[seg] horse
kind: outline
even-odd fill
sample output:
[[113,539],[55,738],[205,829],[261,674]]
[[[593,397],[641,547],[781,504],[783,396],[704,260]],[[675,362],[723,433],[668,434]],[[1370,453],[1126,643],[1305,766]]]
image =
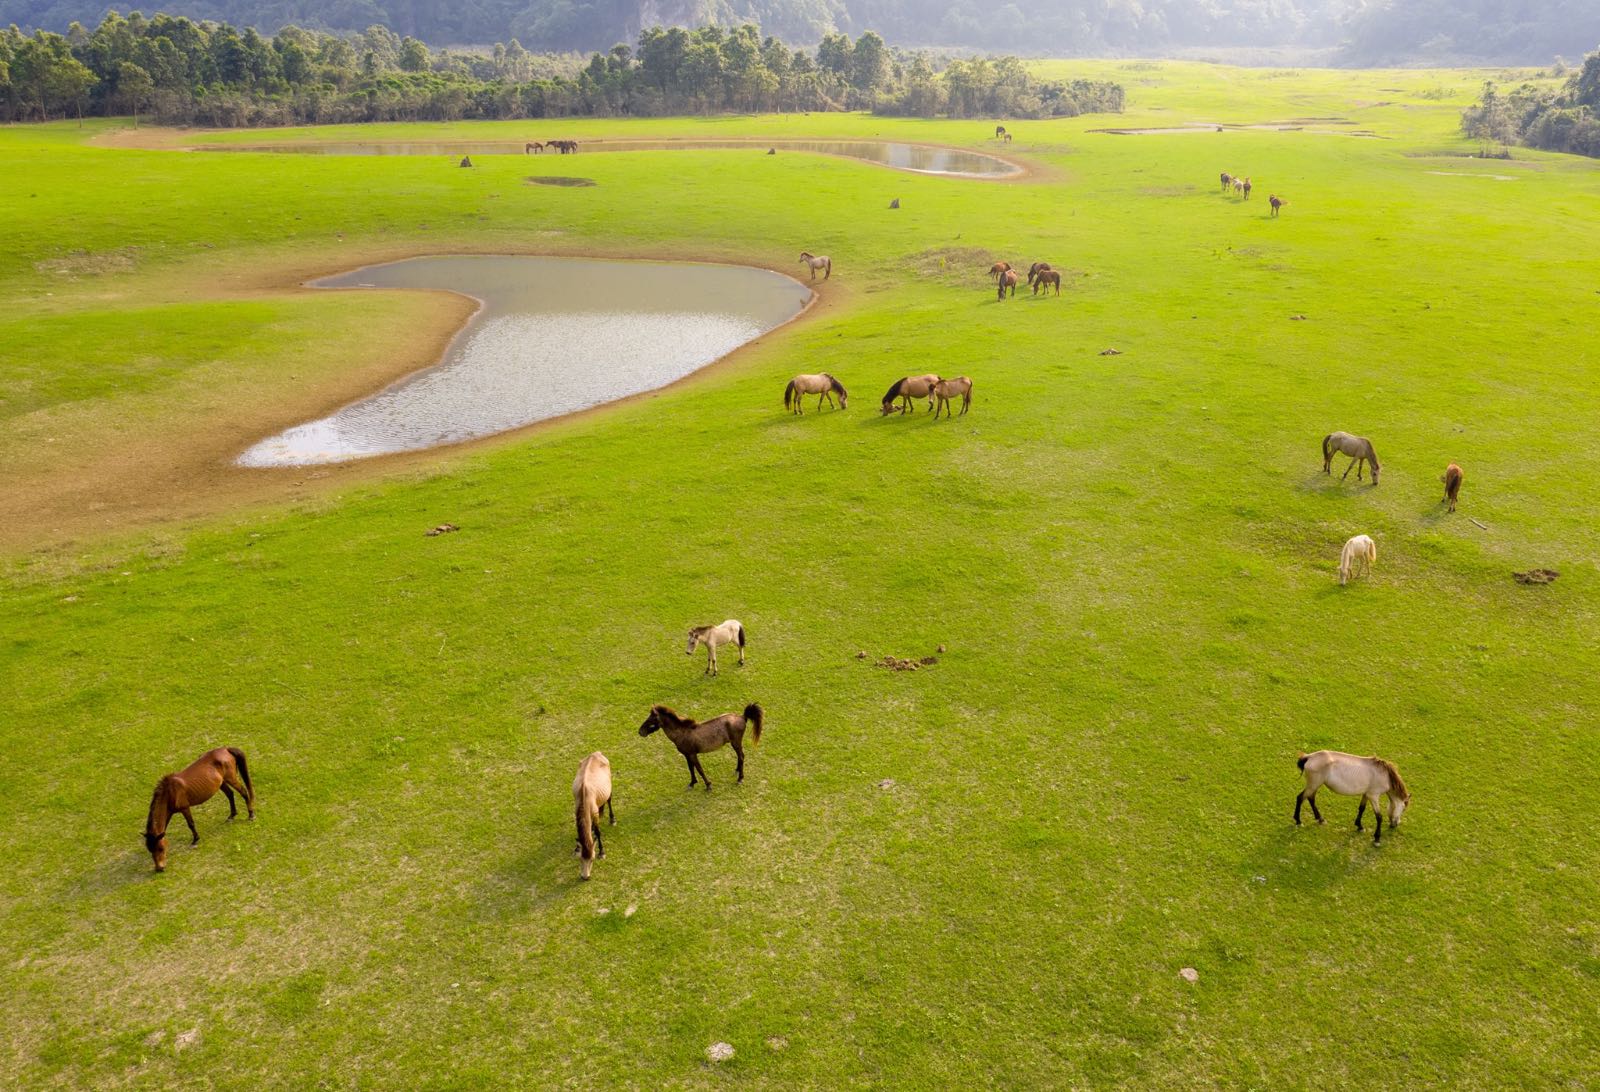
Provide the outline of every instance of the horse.
[[1035,280],[1040,273],[1052,270],[1053,267],[1047,262],[1036,262],[1031,265],[1028,273],[1027,282],[1030,286],[1034,284]]
[[581,761],[573,785],[577,839],[574,854],[580,858],[580,875],[583,880],[590,880],[593,862],[597,856],[604,857],[599,820],[602,811],[608,812],[610,825],[615,825],[610,762],[597,750]]
[[[906,377],[896,381],[883,397],[881,404],[881,415],[888,415],[895,412],[915,413],[913,399],[927,398],[929,410],[934,408],[933,387],[940,382],[940,377],[933,373],[920,376]],[[899,407],[893,406],[896,399],[902,401]]]
[[742,625],[737,619],[729,619],[718,625],[691,627],[688,632],[687,654],[691,656],[702,643],[708,650],[708,659],[705,674],[712,675],[719,674],[715,649],[720,645],[736,641],[739,649],[739,665],[743,666],[745,662],[746,633]]
[[810,280],[815,281],[815,275],[818,270],[823,270],[825,274],[824,280],[831,278],[831,258],[824,256],[815,256],[808,252],[801,252],[798,260],[808,265],[810,272]]
[[537,142],[529,142],[525,144],[525,154],[541,154],[544,148],[544,144]]
[[1289,203],[1274,194],[1269,194],[1269,203],[1271,207],[1271,216],[1275,218],[1279,215],[1280,209]]
[[1220,175],[1221,188],[1223,193],[1227,192],[1231,186],[1233,181],[1233,177],[1229,172],[1223,171]]
[[1016,289],[1022,277],[1014,269],[1008,269],[1001,274],[998,280],[998,298],[1002,300],[1006,298],[1006,292],[1009,287],[1012,296],[1014,297]]
[[1236,196],[1242,196],[1244,193],[1244,182],[1242,178],[1235,177],[1232,182],[1233,191]]
[[933,393],[937,402],[935,409],[935,417],[937,421],[941,407],[945,411],[947,416],[953,416],[948,404],[959,394],[963,400],[961,414],[965,415],[970,406],[972,395],[972,379],[963,376],[952,379],[941,379],[933,385]]
[[1005,137],[1007,135],[1007,131],[1003,125],[997,125],[995,131],[995,138],[998,139]]
[[1008,144],[1012,142],[1014,136],[1008,132],[1003,135],[1003,141]]
[[166,832],[172,813],[181,813],[191,830],[193,846],[200,839],[190,810],[213,797],[220,788],[228,800],[231,820],[238,814],[234,791],[245,797],[250,821],[255,819],[254,794],[245,754],[237,748],[225,747],[206,752],[182,771],[165,775],[158,781],[153,792],[143,837],[157,873],[165,872],[167,851]]
[[997,261],[991,267],[989,271],[989,276],[997,280],[1003,274],[1013,268],[1009,262],[1003,261]]
[[1440,479],[1445,488],[1445,495],[1440,503],[1448,503],[1448,511],[1454,513],[1456,509],[1458,496],[1465,474],[1458,464],[1450,463]]
[[1350,467],[1356,467],[1359,481],[1362,476],[1362,464],[1370,463],[1372,484],[1376,486],[1379,480],[1380,464],[1372,444],[1368,439],[1337,431],[1327,435],[1321,444],[1324,457],[1324,472],[1331,474],[1331,461],[1336,452],[1349,456],[1351,460],[1340,480],[1347,478]]
[[839,381],[827,373],[796,375],[786,387],[784,394],[784,406],[798,416],[803,414],[803,395],[818,394],[818,412],[824,400],[833,405],[831,394],[835,393],[839,395],[838,409],[847,409],[847,392]]
[[1375,756],[1361,757],[1331,750],[1320,750],[1310,754],[1300,753],[1296,763],[1304,774],[1306,787],[1298,794],[1294,814],[1295,825],[1300,826],[1302,804],[1309,801],[1316,823],[1324,823],[1315,801],[1315,793],[1325,785],[1338,795],[1362,797],[1355,822],[1356,830],[1363,830],[1362,819],[1369,802],[1376,818],[1374,845],[1380,844],[1383,818],[1380,808],[1381,796],[1389,796],[1389,818],[1391,827],[1397,826],[1409,804],[1410,794],[1393,763]]
[[752,747],[760,742],[763,724],[763,711],[758,704],[751,703],[746,706],[742,714],[728,713],[700,723],[681,716],[666,706],[654,705],[639,729],[639,736],[646,737],[659,729],[665,733],[686,760],[691,775],[690,790],[695,786],[697,772],[708,793],[712,787],[698,756],[731,744],[737,756],[737,780],[742,783],[744,763],[743,737],[747,725],[753,729]]
[[1349,538],[1342,548],[1338,571],[1340,586],[1344,585],[1354,576],[1364,572],[1369,573],[1377,555],[1377,546],[1370,536],[1363,534]]
[[1054,285],[1055,293],[1059,297],[1061,288],[1061,273],[1048,269],[1044,269],[1039,272],[1034,283],[1033,294],[1038,295],[1041,290],[1045,290],[1048,296],[1047,286]]
[[1250,196],[1252,188],[1252,184],[1250,178],[1246,177],[1243,182],[1242,192],[1245,200],[1248,200]]

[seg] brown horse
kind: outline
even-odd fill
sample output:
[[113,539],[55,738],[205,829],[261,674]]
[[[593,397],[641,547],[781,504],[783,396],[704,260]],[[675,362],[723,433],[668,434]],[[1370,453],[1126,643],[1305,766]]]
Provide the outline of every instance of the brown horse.
[[935,408],[936,421],[942,408],[948,417],[953,415],[949,403],[958,395],[962,397],[963,404],[961,412],[963,416],[969,409],[972,397],[972,380],[965,376],[952,379],[943,379],[934,384],[933,391],[937,404]]
[[1278,217],[1280,209],[1289,203],[1275,194],[1269,194],[1269,203],[1271,207],[1271,217]]
[[1252,189],[1252,183],[1250,178],[1246,177],[1243,181],[1242,191],[1245,200],[1249,199]]
[[1445,488],[1445,493],[1442,503],[1448,503],[1448,511],[1452,513],[1456,511],[1458,495],[1464,478],[1464,473],[1458,464],[1450,463],[1447,467],[1445,474],[1440,479]]
[[1039,274],[1054,269],[1049,262],[1036,262],[1031,265],[1028,273],[1027,282],[1030,286],[1033,285]]
[[1346,479],[1352,466],[1357,469],[1358,481],[1362,479],[1362,464],[1370,464],[1372,485],[1377,486],[1381,467],[1370,439],[1339,431],[1327,435],[1323,440],[1324,472],[1331,474],[1331,464],[1334,454],[1339,453],[1348,456],[1351,460],[1340,480]]
[[592,753],[581,762],[573,786],[577,835],[576,855],[580,857],[580,877],[587,881],[590,877],[595,856],[605,857],[599,822],[600,813],[604,810],[609,814],[610,825],[615,824],[612,790],[611,767],[603,753],[597,751]]
[[1224,193],[1228,192],[1232,185],[1233,181],[1233,176],[1228,172],[1224,171],[1220,173],[1221,188]]
[[151,853],[156,873],[165,871],[167,851],[166,833],[171,814],[181,813],[192,833],[192,845],[200,840],[190,809],[212,798],[220,788],[227,798],[230,808],[230,821],[237,813],[234,791],[245,797],[250,820],[255,818],[253,789],[244,752],[236,748],[224,747],[207,752],[182,771],[163,776],[157,784],[152,795],[144,836],[146,848]]
[[1048,269],[1039,272],[1034,283],[1033,294],[1038,295],[1041,290],[1045,290],[1048,296],[1047,286],[1054,286],[1056,295],[1060,296],[1061,286],[1061,273]]
[[833,405],[832,395],[837,393],[839,397],[838,408],[842,410],[847,408],[847,391],[839,381],[829,373],[799,374],[787,384],[784,394],[784,407],[797,415],[803,414],[803,397],[815,393],[818,397],[817,409],[819,413],[824,400]]
[[990,267],[989,274],[990,277],[997,280],[1002,275],[1013,268],[1009,262],[1003,261],[997,261]]
[[541,142],[529,142],[525,144],[525,154],[542,154],[544,146]]
[[1009,287],[1012,296],[1014,297],[1016,289],[1022,278],[1020,274],[1014,269],[1008,269],[999,276],[997,297],[1002,300],[1006,298],[1006,292]]
[[[920,376],[906,377],[896,381],[884,396],[881,403],[881,415],[888,415],[896,412],[907,413],[915,413],[913,398],[928,398],[928,409],[934,409],[933,388],[940,381],[940,377],[934,373]],[[902,403],[897,407],[893,404],[897,398]]]
[[1002,138],[1009,134],[1003,125],[996,125],[995,134],[996,139]]
[[741,714],[728,713],[700,723],[681,716],[666,706],[654,705],[639,729],[639,736],[645,737],[661,729],[677,748],[686,761],[691,775],[690,790],[695,786],[697,772],[708,793],[712,787],[698,756],[731,744],[737,756],[737,780],[742,782],[744,762],[743,736],[747,725],[753,730],[752,746],[758,744],[762,734],[763,712],[758,704],[750,703]]

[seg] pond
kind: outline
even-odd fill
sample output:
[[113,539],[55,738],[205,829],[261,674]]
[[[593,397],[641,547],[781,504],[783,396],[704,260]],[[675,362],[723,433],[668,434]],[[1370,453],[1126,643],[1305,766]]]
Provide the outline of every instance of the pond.
[[[997,178],[1020,174],[1019,166],[987,154],[933,146],[881,141],[807,140],[765,141],[737,140],[685,140],[681,141],[601,140],[581,142],[577,155],[607,152],[698,150],[738,150],[765,155],[768,149],[856,158],[915,173],[984,178]],[[524,142],[306,142],[251,145],[205,145],[202,150],[337,155],[408,155],[461,157],[509,154],[524,155]],[[569,159],[551,151],[532,157],[542,161],[549,156]]]
[[305,466],[427,448],[494,434],[665,386],[707,365],[800,313],[812,297],[809,288],[771,271],[731,266],[517,256],[445,256],[412,259],[368,267],[312,282],[314,287],[332,289],[443,289],[475,297],[482,307],[449,344],[441,361],[331,415],[293,427],[251,446],[236,462],[245,467]]

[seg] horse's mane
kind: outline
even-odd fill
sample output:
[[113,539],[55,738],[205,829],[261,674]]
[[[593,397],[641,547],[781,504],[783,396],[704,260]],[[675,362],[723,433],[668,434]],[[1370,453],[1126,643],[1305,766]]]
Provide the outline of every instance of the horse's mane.
[[1380,468],[1380,463],[1375,451],[1374,447],[1370,440],[1362,438],[1366,448],[1366,454],[1374,469]]
[[1372,755],[1372,761],[1376,762],[1387,774],[1391,783],[1390,791],[1391,795],[1397,795],[1402,801],[1408,801],[1410,795],[1395,765],[1387,760]]
[[900,379],[895,382],[884,396],[882,402],[887,403],[901,394],[902,389],[905,379]]
[[173,775],[169,773],[161,777],[153,788],[149,810],[147,814],[146,833],[150,832],[150,818],[154,813],[157,801],[168,787],[169,782]]
[[831,385],[831,391],[839,393],[843,395],[847,393],[841,383],[834,377],[830,374],[824,373],[829,380]]

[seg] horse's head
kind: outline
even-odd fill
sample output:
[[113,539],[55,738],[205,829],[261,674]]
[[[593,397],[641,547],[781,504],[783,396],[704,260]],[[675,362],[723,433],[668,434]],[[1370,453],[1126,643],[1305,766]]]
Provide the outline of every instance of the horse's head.
[[801,252],[798,260],[803,261],[801,262],[810,261],[814,256],[808,252]]
[[1371,472],[1371,480],[1374,487],[1378,484],[1380,471],[1380,467],[1375,458],[1370,460]]
[[644,738],[661,728],[660,707],[652,707],[649,713],[639,729],[639,735]]
[[1402,816],[1409,804],[1409,794],[1400,794],[1391,792],[1390,799],[1390,822],[1393,827],[1399,825]]
[[891,399],[886,399],[881,404],[881,415],[889,415],[901,412],[901,407]]
[[700,628],[690,628],[688,633],[686,653],[692,656],[701,640],[704,630]]
[[165,871],[167,849],[165,833],[155,834],[146,831],[143,835],[146,847],[152,857],[155,871],[159,873]]

